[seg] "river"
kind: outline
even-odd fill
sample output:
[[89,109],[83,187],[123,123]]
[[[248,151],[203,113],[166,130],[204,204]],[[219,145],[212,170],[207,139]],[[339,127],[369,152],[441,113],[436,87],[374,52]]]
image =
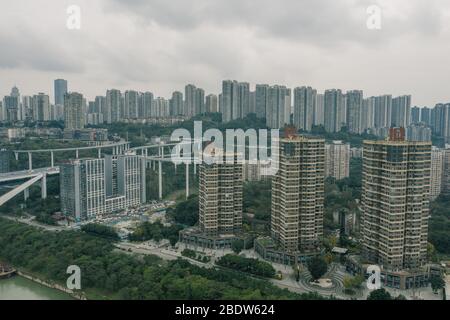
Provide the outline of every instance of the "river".
[[69,295],[55,289],[52,289],[34,282],[25,278],[18,276],[12,277],[12,278],[0,280],[0,300],[72,300],[73,298]]

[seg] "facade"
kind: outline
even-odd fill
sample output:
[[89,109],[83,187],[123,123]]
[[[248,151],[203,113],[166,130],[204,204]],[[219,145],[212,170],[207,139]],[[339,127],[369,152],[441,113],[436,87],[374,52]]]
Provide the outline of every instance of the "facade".
[[10,159],[11,155],[10,151],[9,151],[5,149],[0,149],[0,173],[8,173],[10,170]]
[[325,140],[292,135],[280,140],[280,160],[278,173],[272,178],[271,237],[281,251],[293,254],[318,252],[323,234],[324,186]]
[[190,118],[203,112],[205,108],[205,94],[204,90],[195,86],[191,84],[185,85],[185,94],[184,109],[183,116]]
[[325,145],[325,176],[335,178],[336,180],[340,180],[349,177],[349,167],[351,154],[350,151],[350,144],[339,141],[334,141],[331,143]]
[[450,196],[450,144],[447,144],[445,147],[444,167],[443,179],[442,184],[442,191],[444,195],[449,196]]
[[311,131],[312,127],[314,123],[314,115],[316,107],[316,101],[317,91],[310,87],[298,87],[294,89],[294,104],[293,121],[293,125],[297,128],[304,131]]
[[399,270],[419,267],[426,263],[430,191],[431,147],[431,142],[407,142],[404,138],[404,130],[398,129],[391,129],[389,139],[384,141],[365,141],[363,153],[363,174],[361,207],[362,211],[361,228],[364,258],[371,263],[382,265],[386,269]]
[[218,105],[218,99],[217,95],[211,94],[207,96],[206,97],[206,104],[205,106],[206,112],[211,113],[215,113],[219,112]]
[[268,97],[268,90],[269,86],[265,84],[258,84],[256,85],[255,94],[255,104],[256,114],[258,118],[266,118],[267,103]]
[[[204,162],[199,167],[199,226],[180,231],[180,241],[190,244],[211,248],[217,248],[230,247],[233,240],[237,238],[241,232],[242,226],[242,212],[243,190],[242,164],[238,162],[235,155],[235,159],[234,163],[218,163],[208,164]],[[220,149],[214,149],[210,152],[216,156],[220,154]]]
[[382,96],[378,96],[374,98],[374,117],[373,128],[383,128],[390,127],[391,125],[392,102],[392,95],[384,95]]
[[411,121],[411,95],[406,95],[404,96],[400,96],[392,99],[392,107],[391,126],[398,127],[403,127],[405,128],[410,125]]
[[57,79],[55,80],[54,81],[54,101],[55,105],[63,106],[64,104],[64,97],[68,92],[68,85],[67,80],[61,79]]
[[427,141],[431,141],[432,137],[432,133],[430,128],[426,125],[424,123],[421,123],[417,124],[413,124],[407,127],[407,140],[410,141],[421,141],[425,142]]
[[85,112],[83,106],[84,105],[83,96],[79,93],[73,92],[75,93],[67,93],[64,97],[64,119],[65,129],[70,130],[75,130],[84,128],[85,124]]
[[362,132],[362,127],[361,123],[363,103],[363,91],[359,90],[355,90],[346,92],[347,104],[347,121],[348,131],[352,133],[359,134]]
[[115,89],[111,89],[106,92],[106,106],[104,110],[103,111],[103,118],[105,122],[109,124],[113,123],[118,122],[121,120],[121,111],[123,102],[122,97],[122,95],[120,91]]
[[278,129],[282,128],[286,125],[290,125],[291,105],[291,90],[283,86],[274,85],[268,88],[267,95],[266,118],[266,125],[270,128],[274,129]]
[[324,101],[324,122],[325,130],[330,133],[339,132],[346,123],[346,105],[347,103],[346,98],[342,91],[338,89],[325,90]]
[[244,82],[240,82],[233,80],[224,80],[222,86],[222,117],[223,122],[228,122],[232,120],[244,118],[249,113],[250,109],[250,94],[249,83]]
[[120,155],[115,157],[110,156],[100,159],[80,159],[68,161],[60,166],[60,191],[61,209],[62,213],[78,222],[83,221],[90,220],[103,215],[117,211],[123,210],[130,207],[139,205],[146,202],[145,189],[145,167],[144,160],[137,156],[133,155]]
[[441,193],[443,188],[443,181],[445,181],[445,176],[443,175],[444,171],[445,158],[446,154],[445,150],[436,147],[432,147],[431,160],[431,181],[430,192],[431,200],[435,200]]
[[411,123],[413,124],[417,124],[422,121],[420,119],[421,109],[419,107],[415,106],[416,107],[411,108]]
[[171,115],[176,116],[182,116],[183,114],[183,93],[178,91],[176,91],[172,93],[172,97],[170,101],[170,103]]
[[32,101],[33,107],[33,112],[32,110],[34,122],[35,121],[50,121],[51,119],[51,107],[49,99],[49,96],[43,93],[39,93],[38,95],[34,95]]

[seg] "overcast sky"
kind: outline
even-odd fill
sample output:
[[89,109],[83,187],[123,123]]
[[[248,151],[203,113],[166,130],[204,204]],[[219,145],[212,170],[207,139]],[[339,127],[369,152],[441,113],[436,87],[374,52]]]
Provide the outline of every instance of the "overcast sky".
[[[169,97],[174,90],[184,91],[184,84],[192,83],[205,89],[207,93],[220,93],[222,79],[234,79],[254,83],[281,84],[291,87],[309,85],[321,91],[328,88],[363,89],[366,96],[390,93],[394,95],[409,94],[413,95],[413,105],[431,105],[440,102],[450,102],[450,0],[444,0],[179,0],[0,0],[0,96],[8,94],[15,83],[23,94],[49,93],[53,102],[53,80],[57,78],[68,79],[70,91],[79,91],[91,99],[97,95],[104,95],[107,88],[148,90],[159,96]],[[367,7],[374,4],[382,9],[381,30],[370,30],[366,27]],[[66,26],[68,6],[74,4],[81,7],[81,30],[69,30]]]

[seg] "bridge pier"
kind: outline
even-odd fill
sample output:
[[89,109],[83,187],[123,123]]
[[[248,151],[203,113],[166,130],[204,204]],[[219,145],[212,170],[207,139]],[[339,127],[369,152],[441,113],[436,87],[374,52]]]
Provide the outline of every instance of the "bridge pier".
[[187,163],[185,164],[186,168],[186,199],[188,199],[189,195],[189,164]]
[[158,162],[159,170],[158,176],[159,188],[159,199],[162,199],[162,161],[160,161]]
[[51,151],[51,167],[54,168],[54,153],[55,152]]
[[26,202],[29,198],[29,190],[27,187],[24,191],[24,199]]
[[101,156],[101,148],[99,148],[98,151],[98,157],[100,160]]
[[30,152],[28,152],[28,156],[29,168],[30,172],[32,169],[32,153]]
[[80,150],[76,149],[76,159],[80,158],[79,157],[79,151]]
[[41,181],[41,195],[42,199],[46,199],[47,197],[47,191],[46,178],[46,174],[44,173],[42,178]]

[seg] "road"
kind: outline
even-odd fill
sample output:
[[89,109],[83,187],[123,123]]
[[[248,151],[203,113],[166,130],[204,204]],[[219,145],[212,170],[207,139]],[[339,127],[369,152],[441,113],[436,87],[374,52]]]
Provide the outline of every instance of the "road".
[[14,181],[23,180],[35,177],[40,174],[44,173],[47,175],[52,175],[59,174],[59,167],[49,167],[45,168],[42,168],[30,170],[17,171],[13,172],[5,173],[0,174],[0,183],[2,183]]

